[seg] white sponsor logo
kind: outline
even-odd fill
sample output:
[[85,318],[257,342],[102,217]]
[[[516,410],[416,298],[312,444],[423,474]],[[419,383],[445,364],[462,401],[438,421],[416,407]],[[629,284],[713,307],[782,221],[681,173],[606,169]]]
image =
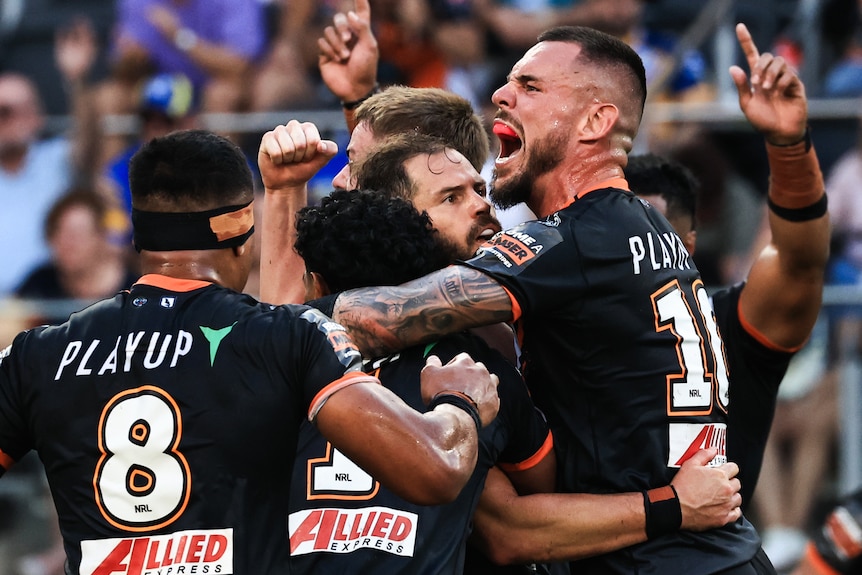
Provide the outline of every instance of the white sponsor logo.
[[114,342],[96,339],[86,342],[78,340],[68,342],[55,374],[55,381],[59,380],[67,368],[74,371],[74,375],[79,376],[114,374],[120,372],[127,373],[131,371],[133,364],[142,365],[144,369],[154,369],[162,365],[168,360],[170,367],[176,367],[179,358],[188,354],[192,347],[193,337],[189,332],[181,330],[176,334],[140,331],[127,334],[124,341],[123,336],[118,336]]
[[300,555],[319,552],[350,553],[359,549],[374,549],[402,556],[412,557],[414,553],[418,516],[416,514],[389,508],[377,506],[360,509],[339,509],[329,508],[304,510],[290,514],[289,520],[291,555]]
[[718,449],[718,453],[708,465],[713,466],[721,465],[727,462],[726,451],[726,423],[706,423],[702,424],[669,424],[669,452],[668,467],[679,467],[695,453],[699,450],[714,447]]
[[689,255],[682,240],[675,233],[667,232],[654,235],[650,231],[644,236],[631,236],[628,240],[632,258],[633,272],[636,276],[642,273],[642,266],[656,270],[666,268],[681,269],[691,269]]
[[168,308],[173,308],[175,303],[175,299],[174,297],[164,296],[163,298],[162,296],[160,303],[161,307]]
[[82,557],[80,575],[209,575],[213,574],[226,575],[233,574],[233,529],[228,529],[183,531],[167,535],[82,541],[81,545]]

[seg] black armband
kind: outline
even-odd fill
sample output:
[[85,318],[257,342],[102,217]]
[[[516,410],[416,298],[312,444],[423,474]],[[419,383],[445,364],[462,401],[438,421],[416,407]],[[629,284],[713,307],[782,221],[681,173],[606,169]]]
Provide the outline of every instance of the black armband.
[[354,109],[374,95],[381,91],[379,83],[375,83],[375,84],[371,91],[365,95],[356,100],[350,101],[342,101],[341,104],[343,109],[350,111],[354,110]]
[[681,527],[682,519],[682,513],[679,499],[676,491],[672,484],[664,487],[643,491],[644,504],[646,519],[646,532],[648,539],[675,532]]
[[449,404],[457,407],[467,412],[473,419],[477,429],[477,432],[481,430],[482,424],[477,403],[468,395],[462,392],[454,390],[445,390],[435,395],[429,403],[429,411],[441,404]]
[[767,198],[767,203],[769,208],[774,214],[783,219],[793,222],[802,222],[820,218],[827,213],[828,205],[827,194],[824,193],[818,201],[808,206],[801,208],[787,208],[779,206],[773,202],[771,198]]

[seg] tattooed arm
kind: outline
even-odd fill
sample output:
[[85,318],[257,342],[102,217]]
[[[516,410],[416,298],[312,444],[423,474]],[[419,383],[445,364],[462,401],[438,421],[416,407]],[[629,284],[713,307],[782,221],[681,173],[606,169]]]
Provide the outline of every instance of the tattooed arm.
[[513,303],[507,291],[495,280],[480,271],[461,265],[453,265],[400,286],[365,288],[342,292],[335,303],[333,318],[347,329],[365,357],[376,357],[388,354],[403,348],[432,340],[441,335],[453,333],[472,327],[514,320]]

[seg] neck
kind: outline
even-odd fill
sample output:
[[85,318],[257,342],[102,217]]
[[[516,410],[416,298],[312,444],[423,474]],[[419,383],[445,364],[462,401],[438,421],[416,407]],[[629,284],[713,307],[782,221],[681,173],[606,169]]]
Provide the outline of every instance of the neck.
[[158,266],[151,267],[147,265],[142,272],[145,274],[156,274],[179,279],[203,281],[224,285],[224,283],[215,269],[207,266],[202,266],[196,263],[190,262],[180,264],[169,262],[165,262]]
[[206,281],[220,285],[231,287],[224,279],[216,258],[204,251],[190,251],[155,252],[141,251],[141,270],[143,274],[157,274],[179,279]]
[[533,192],[528,207],[539,217],[545,217],[567,206],[580,194],[598,187],[601,183],[614,178],[624,178],[624,170],[619,164],[608,161],[599,164],[591,165],[589,161],[583,162],[569,162],[567,165],[577,169],[563,169],[550,172],[538,177],[533,183]]

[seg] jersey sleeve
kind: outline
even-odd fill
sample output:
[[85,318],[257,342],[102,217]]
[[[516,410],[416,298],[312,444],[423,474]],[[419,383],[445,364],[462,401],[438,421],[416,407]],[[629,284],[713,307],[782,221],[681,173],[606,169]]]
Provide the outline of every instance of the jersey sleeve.
[[26,421],[24,405],[21,386],[25,384],[20,366],[20,357],[26,336],[26,332],[19,335],[12,344],[0,353],[0,476],[9,469],[14,463],[22,458],[32,447],[32,443]]
[[458,334],[443,339],[426,349],[426,354],[438,355],[444,364],[460,352],[467,352],[475,361],[483,363],[490,372],[499,377],[498,393],[500,400],[500,408],[495,423],[483,429],[481,439],[485,440],[490,449],[499,449],[495,456],[496,462],[506,469],[515,470],[528,469],[543,459],[553,447],[552,435],[545,417],[532,402],[526,385],[519,371],[506,360],[502,354],[491,348],[480,338],[472,335]]
[[328,398],[344,387],[362,382],[380,384],[376,377],[363,373],[361,354],[342,326],[315,308],[307,308],[299,314],[298,320],[308,333],[308,347],[303,356],[305,390],[309,406],[307,417],[312,422]]
[[506,471],[521,471],[532,467],[544,459],[553,448],[553,438],[544,414],[535,406],[520,372],[501,357],[494,360],[487,360],[486,366],[499,377],[498,392],[501,408],[498,418],[506,428],[508,439],[497,460],[498,465]]
[[577,289],[585,284],[577,256],[572,250],[576,249],[575,242],[565,238],[563,229],[550,223],[542,221],[530,221],[503,232],[484,244],[476,257],[460,263],[486,273],[502,285],[514,298],[522,313],[532,313],[572,302]]

